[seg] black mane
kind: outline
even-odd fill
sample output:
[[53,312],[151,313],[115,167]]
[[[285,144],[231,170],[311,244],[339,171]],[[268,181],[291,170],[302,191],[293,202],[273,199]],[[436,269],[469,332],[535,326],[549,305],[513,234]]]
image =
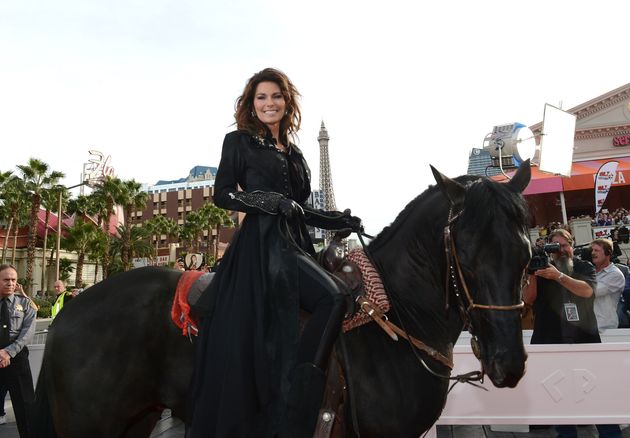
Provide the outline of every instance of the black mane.
[[[500,213],[506,216],[509,221],[518,224],[528,223],[529,217],[527,204],[524,199],[512,190],[504,183],[498,183],[488,178],[469,175],[464,175],[454,179],[467,188],[463,214],[467,224],[473,227],[482,228],[488,225]],[[401,231],[401,227],[408,226],[417,227],[426,225],[421,216],[434,219],[436,211],[441,218],[437,227],[442,228],[446,225],[448,204],[445,197],[441,194],[437,185],[431,185],[425,191],[409,202],[392,223],[380,232],[369,245],[370,250],[374,251],[378,249],[397,235],[419,235],[419,233]],[[411,216],[419,216],[420,223],[409,222]]]
[[527,204],[523,197],[516,193],[505,183],[498,183],[488,178],[483,177],[470,184],[467,191],[464,211],[462,217],[467,226],[478,229],[482,229],[494,223],[494,219],[501,217],[505,219],[508,224],[513,224],[517,226],[527,225],[529,221],[529,212]]

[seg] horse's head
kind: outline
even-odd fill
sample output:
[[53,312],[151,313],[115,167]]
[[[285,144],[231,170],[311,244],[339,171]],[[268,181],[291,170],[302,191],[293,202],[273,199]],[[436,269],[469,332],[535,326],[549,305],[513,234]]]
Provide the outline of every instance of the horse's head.
[[474,351],[481,363],[484,371],[497,387],[514,387],[524,374],[527,355],[523,347],[521,324],[521,289],[524,271],[530,258],[530,247],[527,231],[527,209],[521,194],[529,182],[531,174],[528,160],[519,169],[511,181],[505,184],[500,184],[485,178],[477,179],[466,178],[450,179],[433,169],[435,177],[442,192],[449,200],[451,212],[445,234],[445,245],[451,271],[448,275],[455,278],[449,288],[459,296],[452,299],[459,300],[464,308],[464,319],[468,320]]

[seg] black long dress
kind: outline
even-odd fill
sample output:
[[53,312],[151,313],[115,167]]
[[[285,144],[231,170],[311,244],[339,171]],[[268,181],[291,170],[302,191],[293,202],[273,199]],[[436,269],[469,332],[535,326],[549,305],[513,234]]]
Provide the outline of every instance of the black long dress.
[[200,307],[206,316],[201,325],[191,389],[191,418],[189,431],[192,438],[225,437],[270,437],[275,434],[283,417],[288,386],[288,373],[295,366],[299,332],[299,287],[296,267],[298,254],[302,251],[313,254],[313,247],[305,225],[309,223],[322,228],[340,228],[333,217],[338,215],[312,211],[305,207],[304,219],[289,222],[277,212],[277,203],[284,197],[291,198],[303,206],[310,193],[310,172],[301,152],[292,144],[286,153],[277,150],[269,134],[265,139],[240,131],[235,131],[226,135],[215,183],[214,201],[217,206],[247,213],[240,229],[231,242],[211,284],[202,297]]

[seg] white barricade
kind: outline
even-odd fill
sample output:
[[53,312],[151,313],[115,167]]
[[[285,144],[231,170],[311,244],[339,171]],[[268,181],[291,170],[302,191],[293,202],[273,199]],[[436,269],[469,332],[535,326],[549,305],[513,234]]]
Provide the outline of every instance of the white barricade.
[[[442,425],[497,425],[502,424],[519,425],[544,424],[630,424],[630,410],[628,402],[630,395],[630,329],[608,330],[602,338],[603,344],[542,345],[529,345],[531,331],[524,331],[524,339],[528,355],[526,374],[515,389],[495,388],[487,377],[484,386],[488,392],[466,384],[458,384],[450,393],[444,410],[437,424]],[[454,368],[453,375],[479,369],[479,364],[468,344],[470,336],[464,332],[454,349]],[[435,427],[426,436],[436,437]]]
[[43,359],[45,344],[32,344],[28,345],[29,353],[29,362],[31,370],[33,382],[33,385],[36,386]]
[[[487,378],[483,385],[488,391],[465,384],[457,384],[448,397],[447,402],[437,425],[521,425],[544,424],[630,424],[630,410],[628,402],[630,393],[630,329],[607,330],[602,337],[603,344],[541,345],[530,345],[531,331],[524,331],[524,340],[528,354],[526,374],[515,389],[495,388]],[[462,333],[454,350],[454,375],[479,369],[480,364],[473,354],[469,345],[470,337],[469,333]],[[34,381],[36,385],[44,353],[44,344],[29,345],[30,363]],[[435,427],[427,433],[427,438],[436,438]]]

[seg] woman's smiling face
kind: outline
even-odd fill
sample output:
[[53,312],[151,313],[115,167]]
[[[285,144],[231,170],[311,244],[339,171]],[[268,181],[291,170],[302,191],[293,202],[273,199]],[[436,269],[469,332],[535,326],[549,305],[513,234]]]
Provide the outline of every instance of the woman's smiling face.
[[279,86],[274,82],[265,81],[258,84],[254,96],[254,106],[256,114],[259,120],[269,127],[274,126],[279,124],[285,114],[286,103]]

